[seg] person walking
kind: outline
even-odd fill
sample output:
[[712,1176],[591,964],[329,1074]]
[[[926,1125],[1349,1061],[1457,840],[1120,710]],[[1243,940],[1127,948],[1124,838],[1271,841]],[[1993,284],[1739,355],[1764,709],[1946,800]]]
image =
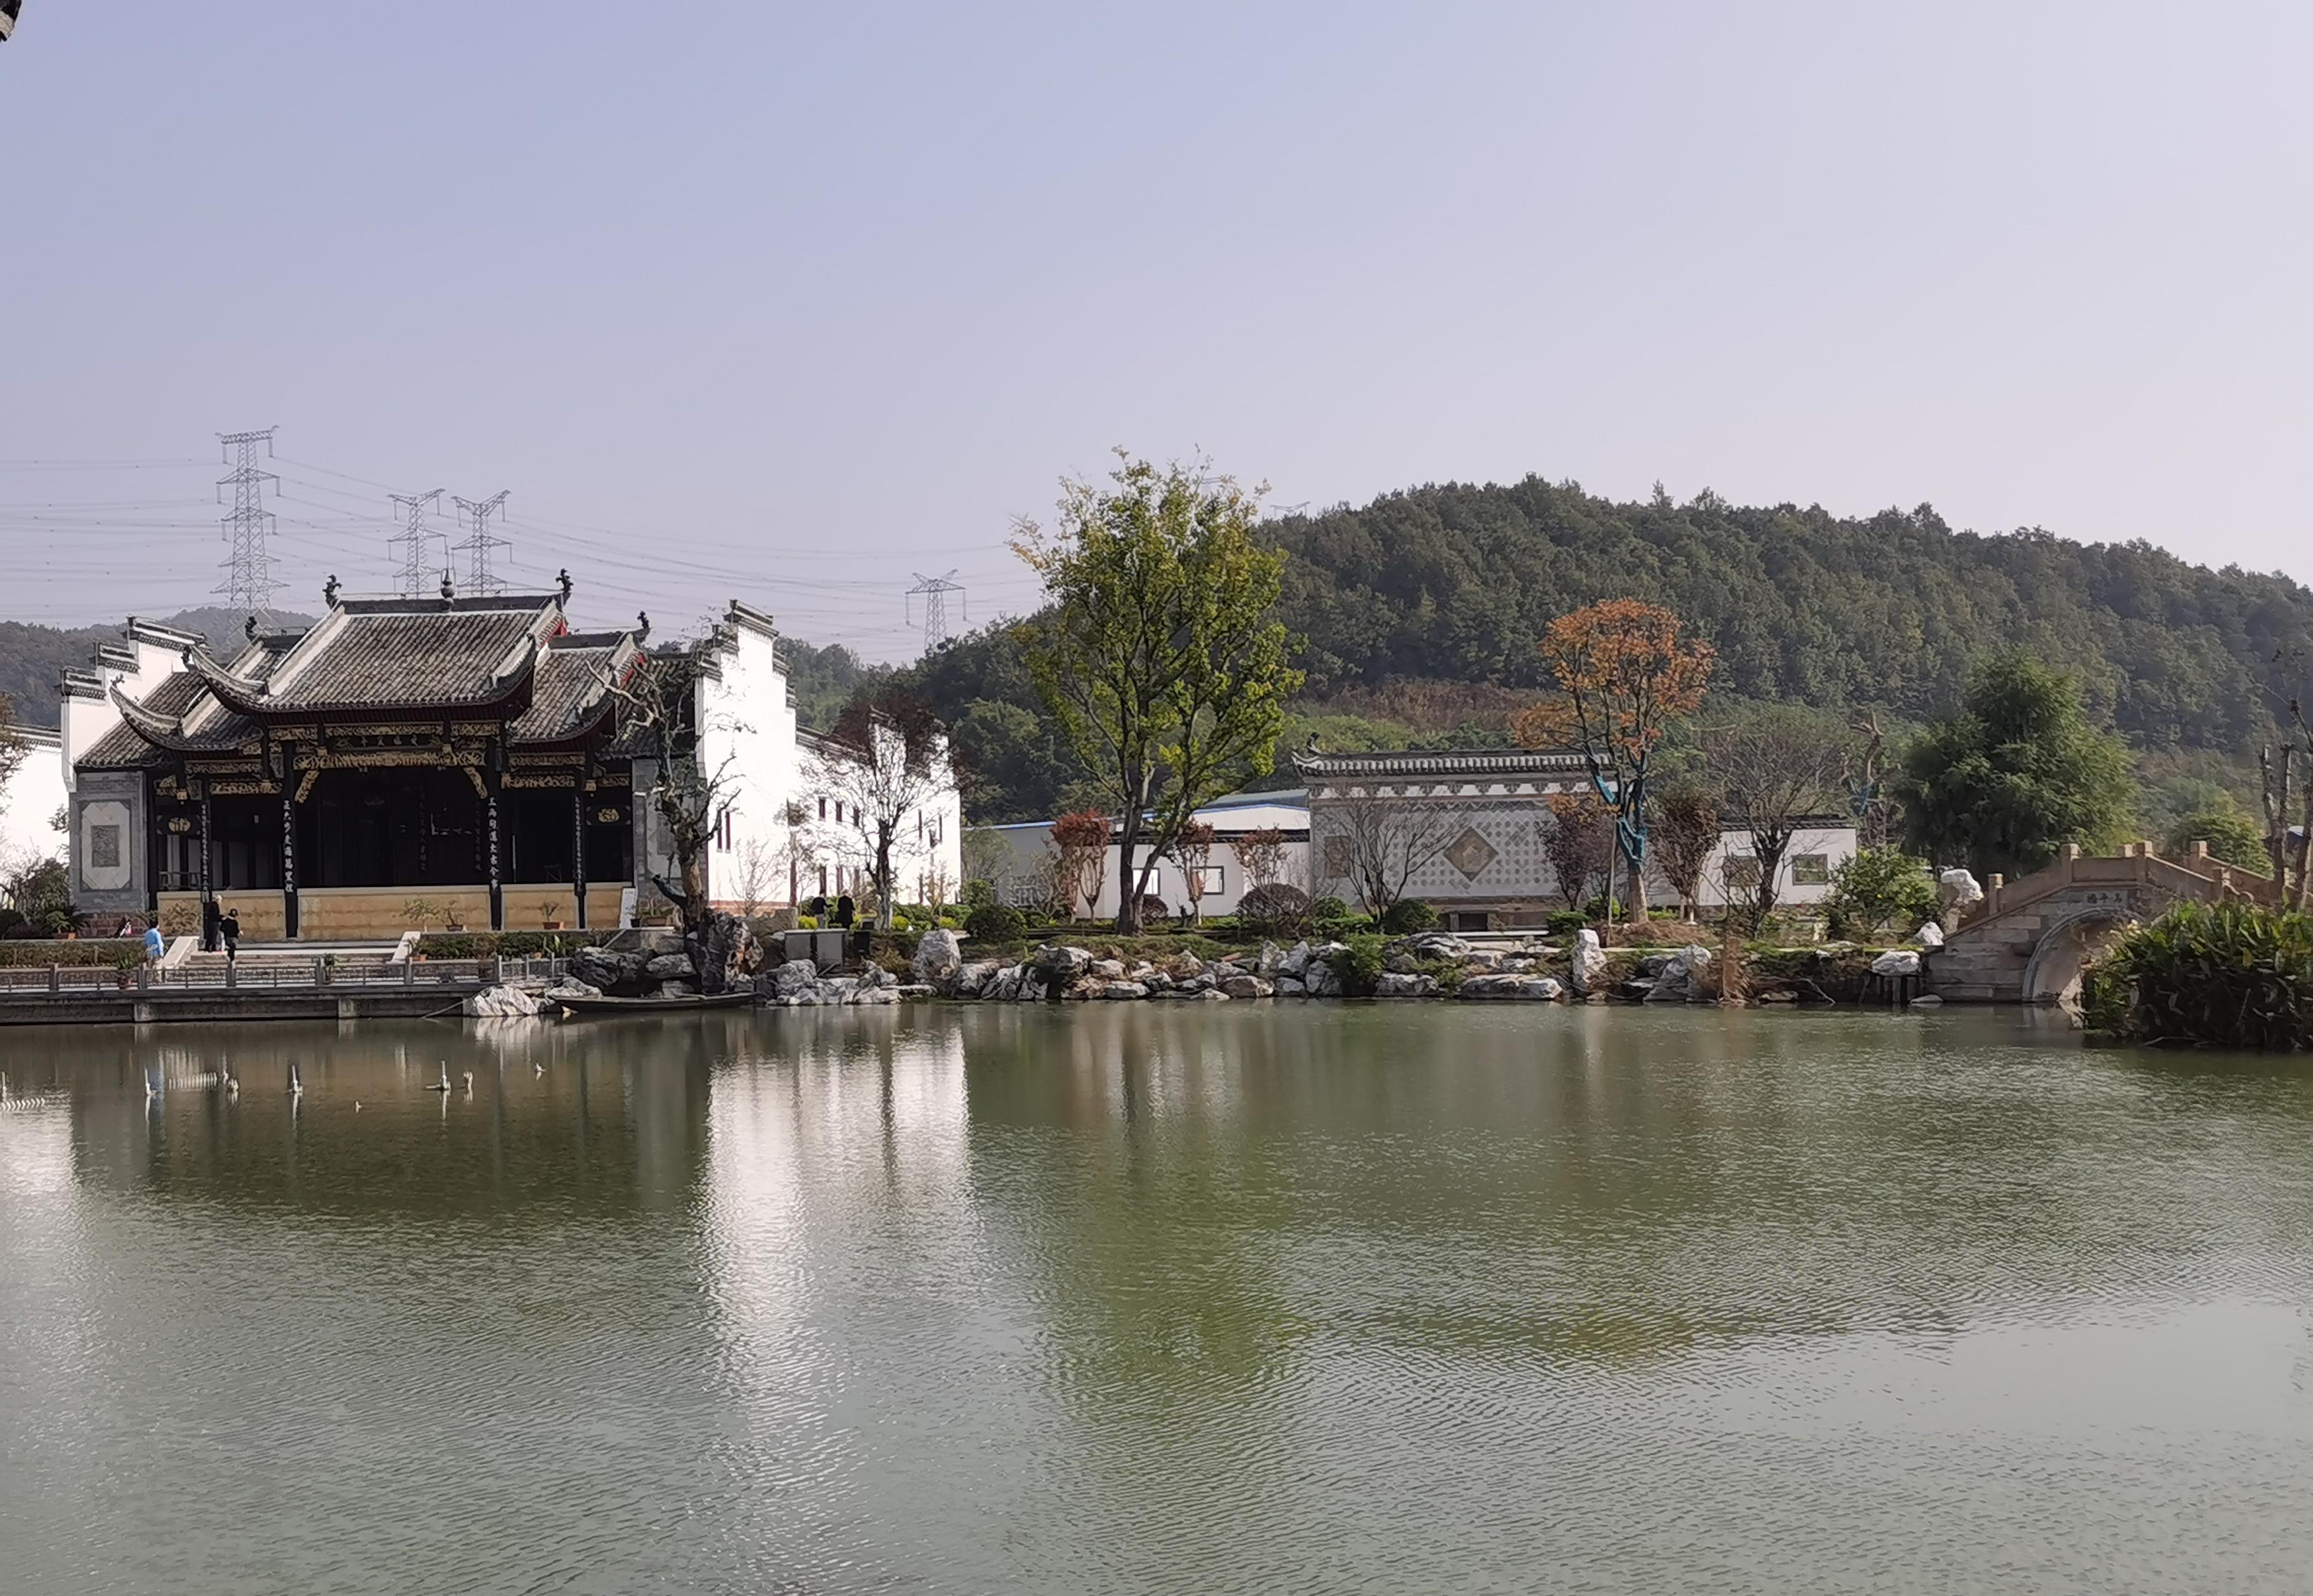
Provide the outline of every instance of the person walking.
[[237,910],[228,910],[220,922],[220,929],[229,966],[236,965],[241,930]]

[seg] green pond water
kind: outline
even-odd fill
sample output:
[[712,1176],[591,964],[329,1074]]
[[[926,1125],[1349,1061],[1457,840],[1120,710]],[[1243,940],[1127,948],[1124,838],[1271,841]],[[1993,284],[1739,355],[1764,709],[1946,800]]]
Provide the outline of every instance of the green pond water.
[[1244,1004],[793,1011],[589,1023],[0,1030],[0,1589],[11,1592],[2305,1592],[2313,1581],[2313,1065],[2095,1051],[2018,1017]]

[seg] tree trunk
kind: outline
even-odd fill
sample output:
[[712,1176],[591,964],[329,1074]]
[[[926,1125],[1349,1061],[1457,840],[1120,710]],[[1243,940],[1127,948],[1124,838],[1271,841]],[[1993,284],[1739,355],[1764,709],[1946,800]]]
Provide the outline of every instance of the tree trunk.
[[1742,964],[1744,948],[1738,915],[1730,903],[1722,922],[1722,943],[1719,975],[1719,1005],[1723,1007],[1743,1007],[1746,1002]]
[[1137,935],[1139,930],[1139,881],[1133,866],[1139,846],[1141,818],[1138,804],[1130,804],[1121,820],[1118,842],[1119,853],[1118,882],[1120,901],[1115,922],[1117,932],[1121,935]]
[[892,840],[889,827],[878,826],[875,870],[878,898],[877,928],[889,932],[893,923],[893,913],[891,856]]
[[1626,876],[1629,886],[1629,894],[1623,904],[1625,922],[1642,924],[1648,920],[1649,911],[1643,857],[1633,857],[1625,852]]

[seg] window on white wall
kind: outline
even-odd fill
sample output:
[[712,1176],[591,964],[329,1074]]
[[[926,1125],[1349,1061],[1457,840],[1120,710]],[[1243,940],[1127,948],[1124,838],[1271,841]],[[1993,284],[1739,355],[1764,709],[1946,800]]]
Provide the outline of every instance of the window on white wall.
[[1198,871],[1201,893],[1210,895],[1222,893],[1225,889],[1224,866],[1217,865],[1201,866]]
[[1818,853],[1793,854],[1791,860],[1791,883],[1799,886],[1817,886],[1830,885],[1830,870],[1827,854]]

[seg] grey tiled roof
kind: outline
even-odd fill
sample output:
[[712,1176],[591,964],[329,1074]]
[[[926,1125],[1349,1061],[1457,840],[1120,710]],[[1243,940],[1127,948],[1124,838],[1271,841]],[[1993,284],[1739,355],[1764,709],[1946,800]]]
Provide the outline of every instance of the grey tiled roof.
[[550,600],[487,611],[421,607],[423,600],[394,612],[341,607],[314,627],[274,666],[264,687],[262,704],[268,711],[470,706],[497,701],[506,696],[512,679],[526,667],[525,650],[547,634],[559,617]]
[[604,676],[620,650],[617,646],[569,648],[558,641],[538,661],[530,708],[511,726],[510,739],[516,744],[551,744],[576,735],[595,721],[604,708]]
[[1294,768],[1305,776],[1344,778],[1414,777],[1493,779],[1528,774],[1559,777],[1585,769],[1582,753],[1573,749],[1415,750],[1332,754],[1314,748],[1293,754]]
[[[256,723],[225,708],[207,693],[206,682],[190,671],[177,671],[169,675],[136,704],[136,713],[152,722],[171,722],[168,740],[172,748],[232,750],[259,737]],[[123,722],[110,729],[75,762],[87,769],[124,769],[163,762],[167,756],[144,736],[125,710]]]

